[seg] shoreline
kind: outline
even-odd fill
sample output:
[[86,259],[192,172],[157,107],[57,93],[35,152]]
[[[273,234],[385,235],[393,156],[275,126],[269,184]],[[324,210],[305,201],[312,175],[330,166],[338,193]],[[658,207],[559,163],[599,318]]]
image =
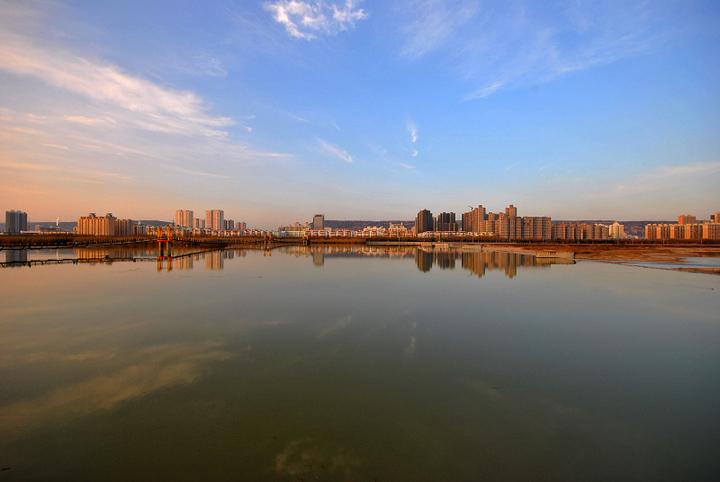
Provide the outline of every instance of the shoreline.
[[[640,244],[626,245],[604,244],[557,243],[559,244],[534,244],[526,245],[504,244],[492,244],[493,249],[524,254],[534,254],[540,250],[574,251],[576,260],[585,260],[633,266],[639,266],[634,263],[684,263],[686,258],[697,257],[720,258],[720,246],[715,245],[711,246],[683,246]],[[662,269],[698,273],[720,275],[720,268],[677,267],[647,266],[656,269]]]
[[[684,263],[686,258],[720,258],[720,244],[664,244],[636,242],[601,243],[533,242],[512,243],[494,242],[474,242],[466,243],[460,240],[454,240],[446,242],[424,242],[417,239],[395,240],[372,238],[321,238],[311,240],[311,245],[320,246],[338,245],[399,246],[419,246],[440,244],[449,247],[471,247],[484,250],[509,252],[536,256],[540,251],[573,252],[575,260],[585,260],[639,266],[635,263]],[[126,238],[67,235],[62,236],[57,235],[48,237],[12,236],[0,236],[0,251],[28,248],[33,249],[49,249],[83,247],[136,247],[154,244],[157,239],[146,235]],[[223,245],[230,247],[259,248],[263,246],[272,248],[300,244],[302,240],[291,238],[275,238],[269,241],[259,238],[232,238],[206,239],[196,245]],[[647,267],[696,273],[720,275],[720,268],[697,267],[690,265],[686,267],[659,266],[645,266]],[[188,246],[196,244],[191,242]]]

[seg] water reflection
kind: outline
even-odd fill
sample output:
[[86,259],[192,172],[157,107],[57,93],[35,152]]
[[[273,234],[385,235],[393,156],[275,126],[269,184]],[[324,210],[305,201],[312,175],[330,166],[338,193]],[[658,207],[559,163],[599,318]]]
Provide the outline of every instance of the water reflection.
[[8,267],[14,267],[19,265],[26,264],[28,260],[27,253],[27,249],[9,249],[5,251],[5,262]]
[[[533,256],[516,253],[489,251],[485,251],[478,248],[441,248],[406,246],[327,245],[329,246],[290,246],[263,250],[266,256],[272,256],[273,251],[286,256],[311,258],[313,266],[323,267],[328,260],[340,258],[385,257],[399,259],[414,259],[417,269],[423,272],[428,272],[435,266],[442,270],[451,270],[455,268],[459,259],[461,267],[480,277],[493,270],[503,271],[509,278],[515,277],[519,268],[540,267],[547,267],[552,264],[574,264],[574,260],[550,259],[537,259]],[[136,247],[84,247],[67,250],[61,255],[58,249],[55,258],[43,258],[42,254],[36,252],[29,258],[27,249],[15,250],[6,250],[4,267],[30,266],[31,264],[74,263],[108,263],[126,261],[157,261],[157,271],[177,269],[191,270],[196,267],[195,263],[204,261],[205,270],[224,270],[226,261],[233,261],[236,256],[243,257],[250,251],[257,250],[223,248],[196,252],[196,248],[179,246],[173,247],[172,256],[158,255],[158,249],[150,246]]]
[[[419,271],[429,272],[435,264],[441,269],[455,269],[456,261],[460,258],[462,268],[470,271],[479,277],[485,276],[486,271],[501,270],[509,278],[515,277],[519,267],[548,267],[555,263],[567,264],[567,260],[558,260],[550,259],[538,260],[533,256],[516,253],[489,251],[465,251],[461,249],[436,251],[419,248],[415,253],[415,261]],[[569,262],[574,265],[574,260]]]
[[[155,391],[178,385],[187,385],[199,379],[207,370],[206,365],[215,361],[227,360],[232,356],[218,342],[171,343],[144,348],[123,350],[87,350],[77,353],[73,351],[77,347],[68,347],[66,352],[50,353],[32,350],[14,356],[13,363],[26,362],[31,356],[33,363],[50,360],[65,367],[94,364],[103,366],[102,372],[85,380],[74,382],[47,392],[36,398],[26,398],[3,406],[0,418],[0,430],[5,440],[9,440],[56,420],[88,415],[99,410],[107,410],[121,403],[148,395]],[[50,345],[50,340],[43,340],[44,346]]]
[[523,267],[549,267],[552,262],[540,264],[534,256],[521,255],[517,253],[495,252],[490,252],[485,251],[478,253],[462,253],[462,265],[464,269],[467,269],[479,277],[483,276],[487,270],[502,270],[507,277],[512,278],[516,276],[518,268]]
[[[496,252],[376,247],[295,247],[270,251],[230,250],[192,253],[172,259],[172,267],[184,270],[157,275],[154,263],[90,263],[0,271],[4,300],[0,307],[0,463],[15,480],[370,480],[709,480],[720,471],[717,398],[720,393],[717,308],[718,281],[714,278],[585,262],[568,269],[528,269],[542,265],[534,257]],[[43,254],[60,259],[77,253],[68,250]],[[224,267],[222,271],[205,272],[207,265]]]
[[553,264],[574,264],[575,260],[553,259],[537,259],[531,255],[517,253],[490,251],[484,251],[477,248],[470,250],[463,248],[445,248],[435,249],[431,247],[399,246],[318,246],[306,247],[299,246],[290,248],[283,248],[278,251],[286,255],[312,257],[313,265],[319,267],[324,266],[325,262],[334,258],[351,257],[376,257],[413,258],[418,269],[422,272],[428,272],[435,266],[443,270],[455,270],[458,259],[462,268],[470,271],[479,277],[485,275],[487,271],[500,270],[510,278],[515,277],[519,268],[548,267]]

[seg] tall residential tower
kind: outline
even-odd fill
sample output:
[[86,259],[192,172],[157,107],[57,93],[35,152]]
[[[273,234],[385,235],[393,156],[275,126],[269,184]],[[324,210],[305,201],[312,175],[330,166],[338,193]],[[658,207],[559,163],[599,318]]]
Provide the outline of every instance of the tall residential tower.
[[429,210],[424,209],[419,212],[416,218],[415,229],[416,234],[434,230],[434,222],[432,214]]
[[23,231],[27,231],[27,214],[26,212],[11,210],[13,211],[6,211],[6,227],[5,229],[8,234],[19,234]]
[[217,231],[224,229],[224,210],[206,210],[206,222],[205,227],[212,230]]

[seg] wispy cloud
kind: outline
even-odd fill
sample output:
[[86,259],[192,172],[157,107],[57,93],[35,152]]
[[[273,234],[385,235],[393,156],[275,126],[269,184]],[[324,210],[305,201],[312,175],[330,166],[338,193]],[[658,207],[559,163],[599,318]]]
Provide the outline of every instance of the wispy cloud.
[[0,168],[19,170],[23,170],[39,172],[64,173],[78,174],[96,177],[109,177],[121,179],[130,179],[130,176],[122,175],[117,173],[75,168],[68,166],[61,166],[45,164],[8,161],[4,161],[0,157]]
[[505,81],[496,81],[494,83],[482,86],[468,94],[464,99],[467,100],[487,97],[491,95],[501,88],[505,83]]
[[404,39],[404,44],[401,49],[402,55],[418,58],[441,48],[454,39],[459,29],[469,21],[477,14],[479,6],[477,1],[448,2],[443,0],[421,0],[412,2],[404,8],[403,16],[410,18],[401,28],[401,33]]
[[343,3],[339,2],[314,1],[310,2],[295,0],[280,0],[273,3],[265,3],[264,8],[272,13],[274,20],[283,25],[288,33],[295,38],[310,40],[317,38],[317,34],[333,35],[354,27],[356,21],[365,19],[369,16],[361,9],[356,7],[356,0],[347,0]]
[[412,169],[416,169],[416,166],[396,161],[385,159],[387,160],[385,161],[394,166],[399,167],[410,170]]
[[633,193],[640,193],[658,191],[666,191],[670,189],[693,185],[697,188],[710,182],[720,176],[720,161],[701,162],[672,166],[661,166],[635,176],[631,183],[621,183],[616,186],[614,192],[626,195]]
[[350,163],[354,163],[353,157],[344,150],[339,147],[329,143],[321,139],[318,139],[319,143],[324,149],[333,154],[344,161]]
[[666,178],[670,178],[672,179],[688,175],[711,174],[720,172],[720,161],[714,162],[701,162],[675,166],[663,166],[656,168],[651,171],[640,176],[643,179],[654,180]]
[[36,135],[40,135],[41,133],[39,130],[22,127],[15,127],[11,129],[22,134]]
[[[418,141],[418,129],[416,125],[411,121],[407,121],[407,130],[411,137],[411,143],[414,144]],[[418,150],[413,147],[409,150],[412,157],[417,157],[419,153]]]
[[[221,192],[228,186],[225,180],[238,178],[262,165],[286,161],[293,156],[275,152],[266,152],[235,142],[230,137],[230,125],[251,132],[252,114],[241,118],[239,123],[228,117],[214,115],[210,104],[198,94],[128,70],[112,62],[87,53],[59,43],[56,37],[46,33],[59,25],[36,3],[12,2],[0,17],[0,71],[4,84],[18,90],[26,101],[20,110],[0,108],[0,166],[14,183],[32,181],[61,191],[62,181],[107,185],[107,197],[140,185],[150,188],[169,182],[201,180]],[[222,75],[221,66],[209,53],[197,58],[197,65],[207,68],[206,75]],[[13,197],[28,205],[34,203],[32,193],[16,192]],[[144,172],[143,179],[136,177],[136,172]]]
[[114,124],[117,122],[111,118],[107,117],[103,118],[90,118],[83,116],[64,116],[63,119],[70,122],[77,123],[85,125],[105,125]]
[[417,133],[417,128],[413,122],[408,122],[407,125],[407,129],[411,136],[411,142],[413,143],[417,142],[418,138]]
[[202,52],[194,55],[191,59],[184,61],[179,61],[174,65],[177,70],[191,75],[198,76],[225,77],[229,74],[228,73],[221,60],[208,54]]
[[102,181],[98,181],[85,179],[73,178],[68,178],[69,181],[82,182],[82,183],[98,185],[105,185],[106,183]]
[[53,144],[48,143],[44,143],[40,145],[44,146],[49,147],[57,149],[68,150],[69,148],[69,147],[65,145]]
[[[390,156],[388,150],[384,147],[374,144],[370,142],[366,142],[366,144],[371,151],[379,158],[386,163],[395,167],[400,167],[404,169],[415,169],[416,166],[397,161],[394,157]],[[412,151],[414,152],[413,157],[417,155],[417,151]]]
[[[233,119],[208,115],[208,106],[199,96],[190,91],[174,89],[126,72],[118,66],[108,62],[86,58],[55,48],[41,48],[36,46],[24,36],[5,32],[0,38],[0,69],[12,74],[40,79],[50,85],[98,101],[108,103],[132,115],[136,126],[146,130],[194,136],[225,137],[227,133],[221,129],[234,124]],[[75,117],[76,122],[81,117]]]
[[231,179],[233,177],[219,174],[210,173],[189,169],[184,168],[177,166],[163,164],[159,164],[168,170],[176,172],[193,176],[198,176],[214,178],[221,179]]
[[545,3],[522,1],[510,3],[484,3],[474,0],[445,1],[439,0],[416,0],[400,14],[402,25],[399,30],[401,41],[399,52],[402,56],[418,60],[436,53],[443,56],[442,64],[454,71],[461,80],[476,86],[465,96],[465,100],[485,98],[503,89],[509,89],[547,82],[564,75],[621,59],[650,52],[664,44],[672,34],[664,25],[669,9],[640,0],[624,2],[568,2],[549,9]]

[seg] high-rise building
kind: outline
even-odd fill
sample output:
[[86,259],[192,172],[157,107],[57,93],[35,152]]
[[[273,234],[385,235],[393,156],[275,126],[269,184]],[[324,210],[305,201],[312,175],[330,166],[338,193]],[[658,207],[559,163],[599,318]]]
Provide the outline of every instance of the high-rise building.
[[429,210],[424,209],[419,212],[416,218],[415,228],[416,234],[418,234],[425,232],[434,230],[434,222],[432,214]]
[[193,228],[196,229],[204,229],[205,227],[205,220],[200,218],[194,218],[193,223]]
[[236,225],[236,230],[240,231],[244,231],[247,230],[247,226],[246,222],[237,222]]
[[215,231],[224,229],[224,210],[206,210],[206,228],[210,229]]
[[692,215],[682,215],[678,217],[678,224],[682,225],[687,224],[697,224],[697,220],[696,216]]
[[485,232],[484,225],[483,223],[488,219],[486,210],[481,204],[477,208],[473,208],[468,212],[463,214],[463,231],[468,232]]
[[447,213],[443,212],[438,215],[436,228],[435,229],[436,231],[449,232],[453,232],[458,231],[458,227],[456,221],[454,212]]
[[193,226],[194,214],[192,210],[175,210],[175,225],[183,227],[192,228]]
[[5,231],[9,234],[19,234],[23,231],[27,231],[27,213],[25,212],[12,210],[10,211],[6,211],[6,226]]
[[512,205],[506,209],[505,213],[499,213],[497,222],[495,223],[496,227],[493,231],[495,235],[503,239],[515,239],[522,238],[523,226],[523,220],[516,215],[517,211]]
[[609,226],[609,237],[612,239],[618,239],[625,238],[624,226],[615,220],[615,224]]
[[224,229],[227,230],[232,230],[235,228],[234,221],[235,220],[229,219],[225,220],[224,221]]
[[118,219],[113,216],[111,212],[102,217],[95,216],[95,213],[91,213],[86,217],[79,217],[76,230],[78,234],[102,236],[125,236],[133,234],[133,221],[130,219]]
[[462,214],[462,220],[461,218],[462,226],[462,230],[466,232],[471,232],[473,231],[472,226],[472,213],[471,211]]
[[[711,223],[706,223],[702,225],[702,238],[707,239],[720,240],[720,223],[716,221],[717,222]],[[716,220],[719,214],[719,212],[716,216]]]
[[313,218],[313,230],[319,230],[324,229],[324,214],[315,214]]

